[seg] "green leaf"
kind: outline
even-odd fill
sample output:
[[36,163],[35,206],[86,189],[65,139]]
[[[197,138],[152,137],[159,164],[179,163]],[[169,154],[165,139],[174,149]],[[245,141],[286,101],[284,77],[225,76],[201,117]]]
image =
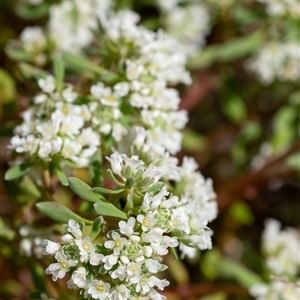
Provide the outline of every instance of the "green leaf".
[[221,44],[209,46],[199,52],[199,53],[192,57],[188,63],[188,67],[191,69],[194,69],[206,67],[215,62],[226,62],[240,58],[250,54],[251,53],[256,50],[263,41],[264,35],[262,31],[259,30],[251,34],[234,39],[230,39],[229,41]]
[[7,226],[1,217],[0,218],[0,236],[1,240],[2,238],[7,240],[12,241],[14,238],[16,234],[16,232]]
[[5,180],[10,181],[18,178],[25,175],[25,174],[29,172],[33,164],[32,162],[30,163],[26,163],[14,166],[7,170],[4,177]]
[[2,100],[1,105],[6,104],[14,100],[16,93],[16,88],[14,80],[8,72],[1,68],[0,69],[0,80],[1,100]]
[[56,166],[55,169],[55,173],[57,177],[57,178],[62,185],[64,186],[68,186],[69,184],[66,174],[62,171],[60,167]]
[[242,202],[236,202],[230,207],[229,214],[234,219],[241,224],[245,225],[249,225],[253,224],[254,220],[254,218],[249,206],[246,203]]
[[102,186],[103,184],[103,164],[101,152],[99,149],[92,157],[90,162],[88,170],[93,184],[95,186]]
[[93,63],[81,56],[79,56],[66,52],[64,52],[63,57],[66,67],[68,67],[77,72],[91,71],[98,74],[102,75],[106,74],[108,76],[116,76],[115,74]]
[[44,78],[48,76],[49,74],[49,73],[45,71],[35,67],[27,63],[21,62],[18,66],[23,76],[27,79],[35,78],[36,79]]
[[64,72],[64,63],[63,59],[61,55],[57,55],[54,59],[53,64],[54,73],[55,77],[56,87],[59,92],[61,90],[63,86]]
[[112,204],[108,202],[98,202],[94,204],[94,207],[97,213],[104,216],[109,216],[123,219],[127,219],[127,214],[120,210]]
[[101,227],[104,221],[103,217],[101,216],[98,217],[94,220],[92,229],[90,235],[91,240],[94,241],[100,233],[101,231]]
[[74,193],[78,195],[81,198],[87,201],[92,202],[107,201],[102,196],[93,192],[91,187],[87,184],[81,180],[75,177],[69,177],[68,179],[70,187]]
[[55,221],[63,223],[67,223],[71,219],[75,220],[77,222],[81,222],[82,220],[85,224],[90,225],[94,224],[93,223],[92,221],[85,219],[78,215],[62,204],[53,202],[41,202],[36,204],[37,207],[39,211],[43,213],[47,216]]
[[201,150],[205,148],[207,144],[206,139],[205,137],[194,131],[186,128],[186,129],[183,130],[183,134],[182,145],[185,150],[192,151],[197,151]]
[[176,260],[179,260],[178,254],[177,253],[176,248],[172,247],[171,246],[170,251],[171,253],[173,258]]
[[246,115],[246,107],[242,99],[239,95],[235,94],[233,94],[222,103],[222,107],[224,112],[229,119],[234,122],[240,122],[245,119]]
[[5,49],[7,55],[8,55],[10,59],[17,61],[29,61],[27,62],[33,61],[33,57],[24,50],[21,48],[16,46],[11,43],[10,45],[9,43]]
[[17,15],[24,19],[34,20],[35,19],[43,17],[49,14],[49,4],[44,3],[40,5],[30,5],[32,6],[24,5],[20,5],[16,7],[16,11]]
[[255,284],[262,283],[263,281],[261,277],[238,262],[232,259],[222,256],[218,250],[214,249],[206,252],[203,262],[202,260],[201,268],[206,277],[210,279],[210,280],[214,280],[219,277],[223,277],[233,279],[244,287],[248,289],[250,287]]
[[125,191],[124,190],[124,189],[111,190],[109,189],[98,187],[96,187],[92,189],[93,192],[101,194],[103,193],[106,194],[119,194]]

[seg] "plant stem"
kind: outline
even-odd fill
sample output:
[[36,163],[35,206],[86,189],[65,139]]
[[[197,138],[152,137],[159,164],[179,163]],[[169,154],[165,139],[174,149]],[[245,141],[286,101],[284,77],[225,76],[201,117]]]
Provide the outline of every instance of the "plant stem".
[[44,168],[42,175],[43,182],[45,187],[45,189],[51,200],[54,200],[52,201],[60,203],[60,201],[58,197],[52,184],[52,182],[49,170],[48,168]]

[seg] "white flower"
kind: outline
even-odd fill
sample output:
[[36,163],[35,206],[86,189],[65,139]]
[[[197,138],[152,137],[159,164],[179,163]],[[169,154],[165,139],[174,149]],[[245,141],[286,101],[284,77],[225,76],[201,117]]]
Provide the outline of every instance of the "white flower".
[[103,254],[97,253],[93,252],[95,253],[91,253],[90,255],[90,259],[89,261],[91,265],[95,266],[99,265],[102,261],[104,256]]
[[73,87],[71,86],[68,87],[62,91],[62,95],[64,99],[68,102],[73,102],[77,97],[77,93],[73,91]]
[[118,256],[114,254],[110,254],[112,255],[104,256],[102,260],[104,264],[104,268],[107,270],[110,270],[118,261]]
[[44,242],[45,244],[44,249],[42,253],[45,255],[50,254],[55,254],[59,249],[60,251],[61,245],[59,243],[53,242],[49,240],[45,239],[44,238]]
[[78,247],[80,252],[80,261],[83,262],[87,262],[89,259],[91,254],[95,252],[95,248],[94,245],[93,245],[90,237],[84,237],[84,239],[75,239],[75,243]]
[[109,240],[104,243],[104,246],[109,249],[113,249],[114,253],[114,254],[119,255],[122,250],[124,246],[128,244],[128,240],[127,240],[124,238],[120,237],[120,236],[117,232],[113,231],[111,235],[113,240]]
[[67,231],[71,233],[74,237],[80,239],[82,236],[82,232],[78,223],[72,219],[68,221]]
[[38,156],[43,159],[47,159],[51,155],[52,149],[51,142],[49,141],[42,141],[40,145],[40,147],[38,152]]
[[118,97],[123,97],[127,95],[128,95],[130,87],[128,82],[122,82],[115,84],[113,88],[114,90],[114,94]]
[[133,234],[134,230],[135,223],[136,221],[134,217],[130,217],[127,222],[123,221],[121,221],[119,222],[119,226],[121,233],[127,235],[127,236],[131,236]]
[[156,221],[154,217],[153,213],[150,212],[145,216],[141,214],[140,213],[137,217],[138,222],[140,222],[142,226],[142,230],[146,232],[151,229],[154,225]]
[[115,290],[111,292],[111,296],[110,294],[111,300],[125,300],[129,299],[131,293],[130,292],[128,288],[123,284],[117,286]]
[[130,284],[134,283],[138,283],[140,281],[141,275],[141,263],[134,263],[130,262],[126,267],[127,278],[126,279]]
[[111,166],[112,172],[122,177],[123,177],[121,173],[122,169],[122,163],[123,161],[121,155],[118,153],[113,153],[110,157],[106,157],[109,162],[110,162]]
[[72,267],[76,266],[78,262],[77,260],[71,259],[68,260],[66,255],[60,252],[56,252],[55,255],[57,262],[49,265],[45,272],[47,274],[51,274],[52,276],[52,280],[55,281],[59,278],[63,278],[69,270]]
[[84,288],[86,284],[86,282],[87,270],[83,267],[79,267],[78,269],[74,271],[71,278],[73,282],[76,286],[80,288]]
[[52,93],[55,89],[55,81],[53,76],[49,75],[44,79],[42,78],[38,80],[38,84],[40,88],[41,88],[43,92],[48,93]]
[[93,280],[91,284],[89,286],[87,290],[88,292],[92,297],[92,298],[97,299],[103,300],[108,298],[110,288],[110,284],[107,283],[102,281],[103,280]]
[[146,260],[145,263],[146,268],[152,273],[156,273],[161,269],[162,265],[162,264],[159,263],[158,260],[149,258],[149,259]]

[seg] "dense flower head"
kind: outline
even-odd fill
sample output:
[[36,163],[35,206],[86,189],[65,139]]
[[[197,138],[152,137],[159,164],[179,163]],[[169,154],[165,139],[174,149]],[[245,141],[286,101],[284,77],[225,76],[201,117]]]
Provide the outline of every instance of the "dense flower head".
[[38,83],[42,91],[33,99],[33,103],[27,110],[22,113],[23,123],[15,128],[15,136],[11,139],[10,148],[19,154],[23,154],[32,159],[39,159],[43,161],[50,161],[55,157],[60,159],[69,161],[80,167],[87,166],[89,159],[95,152],[100,144],[100,136],[91,128],[86,125],[90,120],[91,114],[85,104],[79,105],[74,103],[77,98],[77,93],[73,91],[73,87],[69,85],[60,92],[56,91],[54,79],[51,75],[43,79],[39,79]]
[[250,294],[258,300],[265,300],[269,299],[280,300],[294,300],[298,299],[300,291],[299,283],[300,283],[299,273],[300,265],[299,251],[300,247],[300,235],[298,230],[294,228],[286,228],[282,230],[280,229],[281,225],[280,222],[274,219],[268,219],[265,224],[265,228],[262,235],[262,249],[266,258],[265,264],[268,271],[271,275],[271,282],[253,285],[250,289]]
[[247,63],[248,68],[258,75],[258,77],[263,84],[269,84],[276,80],[283,81],[290,81],[295,82],[299,80],[300,76],[300,72],[298,66],[294,62],[298,60],[300,52],[299,43],[291,41],[290,42],[282,43],[282,41],[270,41],[263,46]]

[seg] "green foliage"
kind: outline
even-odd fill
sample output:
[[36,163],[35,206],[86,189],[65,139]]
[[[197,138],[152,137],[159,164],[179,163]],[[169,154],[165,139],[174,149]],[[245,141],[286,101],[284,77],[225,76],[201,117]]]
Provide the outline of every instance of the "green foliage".
[[33,165],[33,163],[24,163],[22,164],[16,165],[7,170],[4,177],[5,180],[10,181],[18,178],[23,176],[29,172]]
[[203,50],[190,59],[188,63],[189,68],[193,69],[204,68],[214,63],[220,63],[227,62],[244,57],[256,50],[263,41],[264,35],[262,31],[258,30],[246,36],[242,36],[238,38],[233,38],[226,42],[219,45],[212,45],[207,47]]
[[240,224],[245,225],[249,225],[253,224],[254,220],[254,218],[249,206],[244,202],[236,202],[230,207],[229,212],[228,212],[231,217]]
[[103,185],[103,166],[102,155],[100,150],[98,150],[92,157],[88,168],[89,174],[92,181],[93,185],[99,187]]
[[41,202],[36,204],[37,209],[44,214],[55,221],[62,223],[67,223],[71,219],[76,220],[74,221],[79,222],[83,221],[84,223],[88,225],[92,225],[94,223],[91,221],[83,218],[72,211],[64,205],[59,203],[52,202],[48,201],[50,202]]
[[58,55],[54,58],[53,63],[53,67],[55,79],[56,87],[56,88],[59,92],[61,90],[63,86],[64,74],[64,62],[61,55]]
[[128,218],[126,213],[123,212],[117,208],[112,204],[108,202],[102,202],[102,201],[94,204],[94,207],[97,213],[101,214],[99,215],[114,217],[127,220],[126,219]]
[[244,266],[240,263],[232,259],[224,257],[220,253],[217,249],[213,249],[206,253],[203,261],[201,265],[201,269],[204,275],[211,280],[215,280],[219,277],[222,277],[235,280],[237,282],[242,286],[248,289],[250,287],[255,284],[262,283],[263,281],[260,276],[255,273]]
[[69,177],[68,179],[70,188],[71,188],[73,192],[81,198],[87,201],[95,203],[94,202],[106,201],[105,200],[102,196],[101,196],[98,194],[93,192],[91,187],[81,180],[75,177]]

